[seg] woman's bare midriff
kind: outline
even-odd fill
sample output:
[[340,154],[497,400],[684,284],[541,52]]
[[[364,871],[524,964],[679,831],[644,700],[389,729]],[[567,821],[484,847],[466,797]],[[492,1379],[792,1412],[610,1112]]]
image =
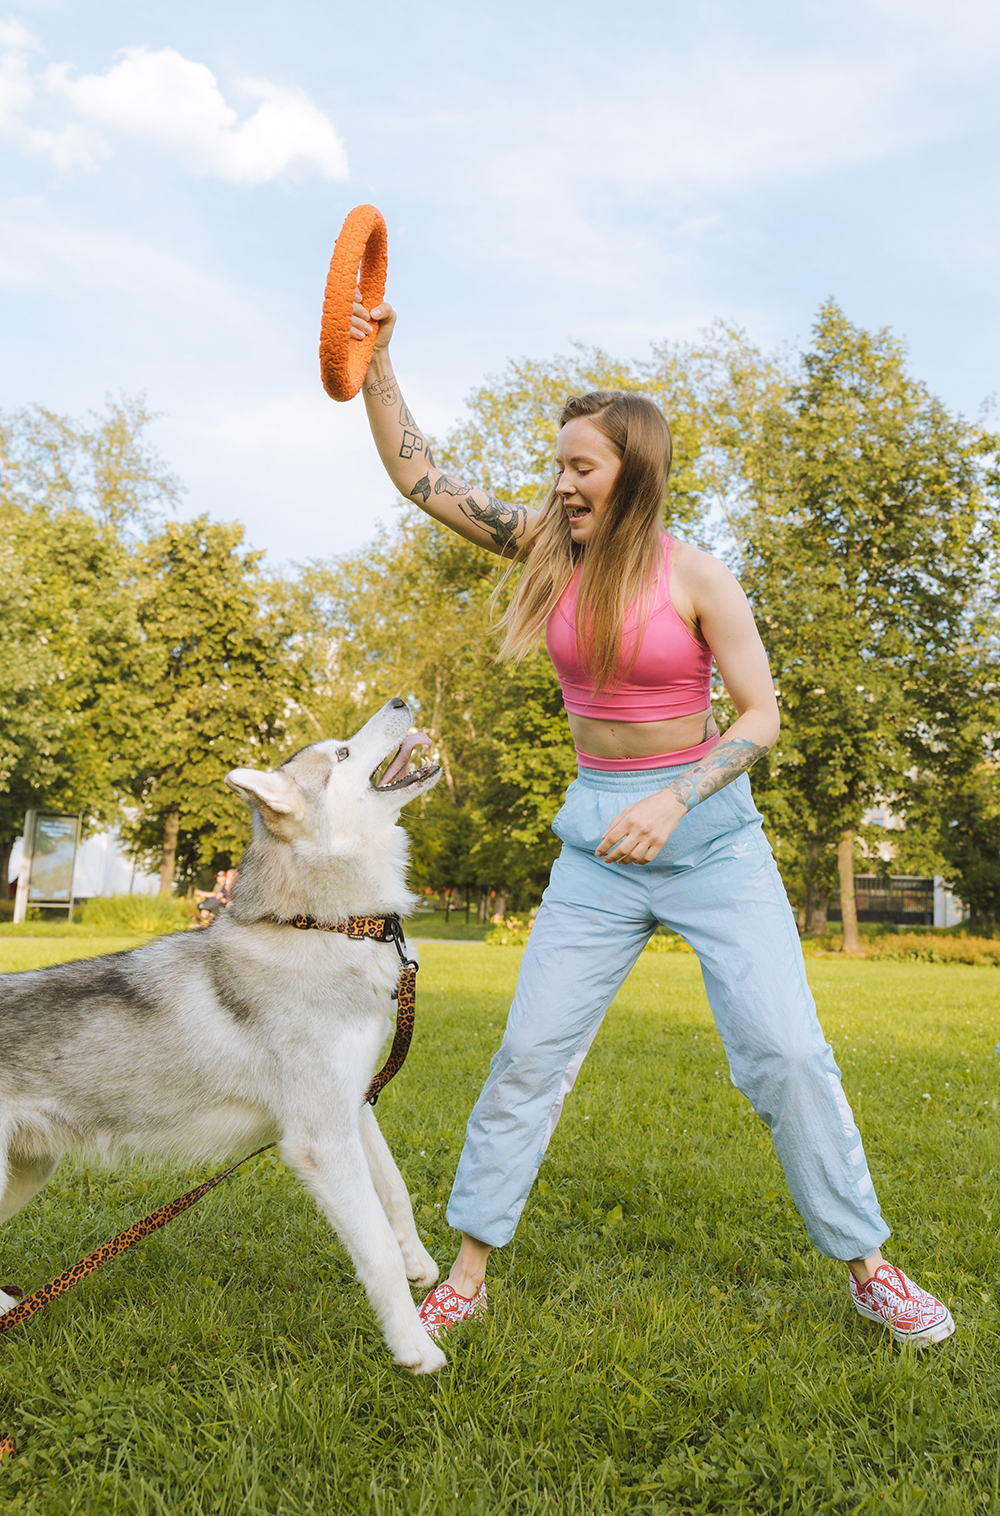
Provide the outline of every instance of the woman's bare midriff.
[[571,732],[578,751],[606,759],[651,757],[692,748],[719,733],[710,707],[700,713],[656,722],[632,722],[600,720],[567,713]]

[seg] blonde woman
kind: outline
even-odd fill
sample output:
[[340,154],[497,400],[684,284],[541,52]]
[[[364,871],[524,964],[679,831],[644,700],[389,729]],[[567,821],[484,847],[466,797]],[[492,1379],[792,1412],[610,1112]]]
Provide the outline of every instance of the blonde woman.
[[[467,540],[524,565],[505,622],[501,657],[522,657],[543,635],[560,681],[580,769],[552,826],[562,843],[525,952],[504,1036],[470,1120],[446,1216],[464,1239],[447,1281],[428,1294],[420,1313],[432,1336],[485,1309],[487,1255],[511,1237],[570,1089],[609,1005],[658,923],[683,936],[695,950],[734,1082],[769,1126],[792,1195],[812,1241],[823,1254],[847,1262],[850,1293],[859,1314],[887,1326],[900,1341],[940,1341],[955,1330],[948,1308],[884,1260],[879,1249],[888,1236],[839,1070],[817,1020],[792,914],[751,794],[746,770],[775,743],[780,722],[767,660],[746,596],[722,562],[663,533],[661,517],[671,459],[670,428],[653,402],[632,393],[596,393],[569,400],[561,416],[553,486],[540,510],[501,501],[437,468],[395,379],[387,350],[396,315],[386,303],[369,313],[356,303],[352,331],[358,339],[381,323],[363,390],[372,433],[384,465],[400,493]],[[722,736],[712,716],[708,685],[713,658],[739,716]]]

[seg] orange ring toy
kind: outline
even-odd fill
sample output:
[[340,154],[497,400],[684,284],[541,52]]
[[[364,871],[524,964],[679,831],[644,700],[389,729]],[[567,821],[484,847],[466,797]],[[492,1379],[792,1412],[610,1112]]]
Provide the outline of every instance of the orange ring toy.
[[358,393],[371,359],[379,324],[372,322],[373,331],[362,341],[351,339],[350,332],[355,289],[360,284],[362,305],[368,310],[378,306],[384,297],[387,268],[387,234],[384,218],[374,206],[365,204],[353,208],[345,219],[331,259],[324,298],[319,350],[322,383],[329,396],[338,401],[348,401]]

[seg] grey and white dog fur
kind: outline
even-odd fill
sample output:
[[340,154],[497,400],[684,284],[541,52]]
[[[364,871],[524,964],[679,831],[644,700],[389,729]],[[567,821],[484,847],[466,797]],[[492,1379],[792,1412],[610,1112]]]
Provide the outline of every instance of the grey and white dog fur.
[[[370,1107],[362,1103],[388,1029],[400,967],[395,945],[279,924],[301,914],[330,923],[352,915],[406,914],[415,900],[404,882],[408,843],[398,820],[402,805],[431,788],[440,774],[436,764],[407,772],[410,751],[427,738],[409,733],[412,713],[399,698],[391,700],[351,739],[318,741],[271,771],[234,770],[225,781],[253,807],[254,833],[229,907],[208,931],[177,934],[110,956],[0,977],[0,1221],[11,1217],[51,1176],[62,1153],[73,1150],[110,1158],[118,1152],[216,1160],[279,1140],[281,1157],[312,1193],[349,1252],[396,1361],[421,1374],[439,1370],[445,1356],[422,1327],[406,1281],[429,1289],[439,1270],[417,1236],[409,1196]],[[400,750],[376,786],[370,777],[396,748]],[[0,1311],[15,1303],[0,1291]]]

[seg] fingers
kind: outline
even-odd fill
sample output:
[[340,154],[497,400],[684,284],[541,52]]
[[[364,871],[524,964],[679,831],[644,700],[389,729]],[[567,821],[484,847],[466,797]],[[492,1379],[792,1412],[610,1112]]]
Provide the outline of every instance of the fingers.
[[594,855],[610,863],[623,863],[642,864],[650,862],[657,855],[666,839],[657,835],[654,827],[627,811],[618,816],[609,825]]
[[375,346],[380,350],[387,348],[397,318],[397,314],[391,305],[384,301],[379,305],[371,310],[371,317],[379,323],[379,328]]
[[352,307],[352,317],[350,331],[351,338],[355,340],[363,340],[371,333],[370,314],[360,302],[360,291],[359,288],[356,292],[356,297]]

